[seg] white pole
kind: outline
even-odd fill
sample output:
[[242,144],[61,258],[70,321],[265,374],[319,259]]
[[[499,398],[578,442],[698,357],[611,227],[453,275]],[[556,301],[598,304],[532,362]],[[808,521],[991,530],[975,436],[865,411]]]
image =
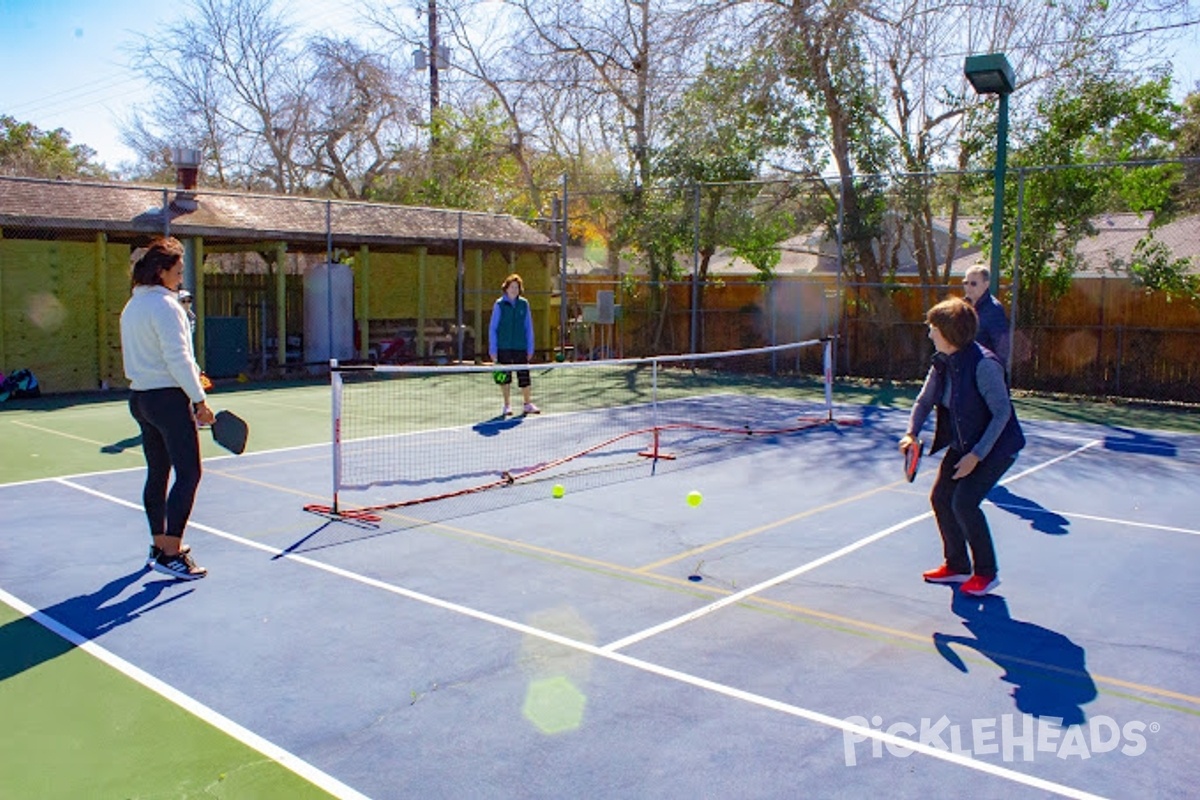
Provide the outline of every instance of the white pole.
[[338,493],[341,485],[342,465],[341,428],[342,402],[342,394],[343,386],[337,359],[330,358],[331,389],[332,427],[331,436],[333,452],[332,465],[333,496],[332,509],[335,515],[338,511]]

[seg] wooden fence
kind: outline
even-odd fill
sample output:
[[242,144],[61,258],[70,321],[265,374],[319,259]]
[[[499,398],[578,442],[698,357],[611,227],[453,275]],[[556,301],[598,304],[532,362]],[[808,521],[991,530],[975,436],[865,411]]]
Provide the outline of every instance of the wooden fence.
[[[643,282],[624,292],[612,278],[577,278],[568,284],[568,302],[574,327],[567,335],[579,343],[577,357],[589,357],[602,337],[576,311],[595,302],[597,291],[614,291],[623,313],[611,330],[612,354],[630,356],[689,351],[695,326],[698,351],[733,349],[838,334],[838,373],[849,376],[895,380],[919,380],[927,370],[932,351],[923,319],[927,306],[956,291],[903,280],[885,288],[838,284],[829,276],[782,277],[766,285],[747,278],[728,278],[704,288],[701,305],[693,312],[691,281],[664,285],[659,303],[665,314],[651,314],[652,292]],[[1126,279],[1105,276],[1077,278],[1064,298],[1039,298],[1032,309],[1022,310],[1014,336],[1013,384],[1016,388],[1090,395],[1105,395],[1200,403],[1200,304],[1141,289]],[[1000,300],[1011,308],[1008,293],[1001,291]]]

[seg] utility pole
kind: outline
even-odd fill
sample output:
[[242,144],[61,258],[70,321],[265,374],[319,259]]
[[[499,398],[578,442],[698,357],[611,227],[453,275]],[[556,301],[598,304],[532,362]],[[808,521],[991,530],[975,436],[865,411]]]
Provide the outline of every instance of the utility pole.
[[430,119],[432,123],[439,105],[439,62],[441,54],[439,44],[438,31],[437,0],[429,0],[428,5],[429,68],[430,84]]

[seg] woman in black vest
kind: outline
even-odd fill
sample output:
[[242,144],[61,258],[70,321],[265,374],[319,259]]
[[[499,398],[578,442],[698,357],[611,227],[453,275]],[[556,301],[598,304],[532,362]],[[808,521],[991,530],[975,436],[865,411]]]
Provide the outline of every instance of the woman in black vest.
[[1004,366],[992,352],[974,342],[979,317],[970,303],[958,297],[937,303],[925,315],[937,354],[911,412],[908,430],[899,443],[902,453],[913,445],[932,408],[937,408],[935,435],[930,453],[946,448],[930,497],[943,542],[944,564],[923,574],[924,580],[937,583],[960,583],[963,593],[985,595],[999,584],[997,563],[989,526],[981,508],[982,500],[1014,462],[1025,441],[1008,392]]

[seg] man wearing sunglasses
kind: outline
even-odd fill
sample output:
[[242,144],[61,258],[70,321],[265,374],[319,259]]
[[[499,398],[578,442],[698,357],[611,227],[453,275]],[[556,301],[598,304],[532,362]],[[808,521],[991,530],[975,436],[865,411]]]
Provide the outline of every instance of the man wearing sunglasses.
[[963,282],[965,298],[975,307],[979,322],[975,340],[995,354],[1002,365],[1008,368],[1010,348],[1009,324],[1002,304],[989,291],[990,273],[988,267],[977,263],[967,269]]

